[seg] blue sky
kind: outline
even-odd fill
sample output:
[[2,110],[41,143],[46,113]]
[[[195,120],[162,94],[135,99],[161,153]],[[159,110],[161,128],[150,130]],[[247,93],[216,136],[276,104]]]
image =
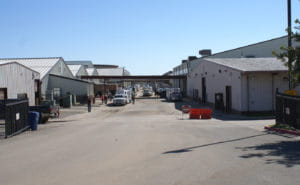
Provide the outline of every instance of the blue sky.
[[[133,74],[161,74],[170,70],[181,62],[181,60],[193,55],[197,56],[200,49],[212,49],[213,53],[222,51],[285,35],[286,21],[286,0],[228,0],[224,1],[220,0],[0,0],[0,7],[0,54],[0,58],[21,57],[41,57],[62,56],[66,60],[91,60],[95,63],[102,64],[115,64],[126,68]],[[300,18],[300,1],[292,0],[293,19]]]

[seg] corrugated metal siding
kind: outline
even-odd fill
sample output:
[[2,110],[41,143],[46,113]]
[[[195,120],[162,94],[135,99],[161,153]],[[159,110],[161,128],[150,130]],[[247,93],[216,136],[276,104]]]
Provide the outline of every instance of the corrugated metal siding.
[[49,72],[49,74],[60,75],[58,76],[63,76],[71,78],[75,78],[73,74],[72,74],[70,70],[65,63],[61,60],[59,62],[55,64]]
[[[243,104],[242,111],[270,111],[274,110],[275,106],[275,95],[277,87],[279,91],[279,92],[283,92],[288,89],[288,82],[282,78],[287,77],[287,73],[283,72],[279,73],[274,74],[273,76],[271,72],[267,73],[266,72],[264,73],[260,73],[248,74],[249,83],[248,81],[247,83],[247,75],[243,75],[243,84],[242,82],[243,91],[242,89],[243,94],[243,98],[242,100]],[[273,81],[273,86],[272,84]]]
[[29,99],[29,105],[34,105],[35,103],[34,81],[35,79],[39,79],[39,73],[33,71],[24,67],[24,66],[14,63],[10,63],[5,65],[0,65],[0,88],[7,88],[8,98],[17,98],[17,94],[24,93],[26,93]]
[[72,94],[79,96],[84,96],[93,95],[94,93],[93,89],[88,82],[84,82],[76,80],[69,79],[57,76],[54,76],[50,75],[49,77],[48,86],[48,90],[52,90],[54,88],[60,88],[62,93],[62,95],[64,95],[69,92]]
[[280,51],[280,47],[283,45],[287,45],[287,37],[283,37],[281,38],[280,38],[255,44],[227,51],[218,53],[211,56],[206,57],[209,58],[237,58],[249,56],[254,56],[258,58],[261,57],[274,57],[272,53],[272,51]]
[[0,64],[3,63],[8,63],[17,62],[36,71],[40,73],[40,78],[43,79],[45,75],[49,72],[58,61],[62,61],[62,58],[58,57],[53,57],[55,58],[19,58],[13,59],[15,58],[9,59],[0,59]]

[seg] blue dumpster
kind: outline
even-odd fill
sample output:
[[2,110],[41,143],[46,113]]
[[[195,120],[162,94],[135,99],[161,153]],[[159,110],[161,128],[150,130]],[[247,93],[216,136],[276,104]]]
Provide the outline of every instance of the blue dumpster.
[[39,112],[30,111],[28,117],[28,119],[31,130],[37,130],[39,119]]

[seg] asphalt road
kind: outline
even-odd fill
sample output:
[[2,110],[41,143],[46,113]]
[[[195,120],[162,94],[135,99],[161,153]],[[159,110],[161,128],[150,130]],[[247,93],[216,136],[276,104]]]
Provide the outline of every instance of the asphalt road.
[[232,120],[228,119],[194,120],[181,119],[182,115],[172,103],[163,102],[159,99],[137,99],[135,104],[120,107],[108,106],[93,107],[92,113],[85,113],[74,115],[40,126],[38,131],[29,131],[14,137],[0,140],[0,185],[7,185],[203,185],[279,185],[300,184],[300,138],[264,132],[263,126],[273,123],[275,120]]

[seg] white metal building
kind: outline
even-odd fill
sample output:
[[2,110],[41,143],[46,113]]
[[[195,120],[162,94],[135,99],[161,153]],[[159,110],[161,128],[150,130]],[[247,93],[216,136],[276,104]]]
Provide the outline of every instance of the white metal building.
[[88,73],[84,66],[82,65],[67,65],[72,73],[73,75],[74,76],[78,78],[80,78],[80,76],[84,76],[88,75]]
[[45,95],[47,90],[52,90],[52,89],[49,85],[48,87],[48,82],[49,74],[53,74],[67,77],[74,78],[74,77],[69,69],[65,63],[62,57],[51,57],[47,58],[18,58],[0,59],[0,62],[17,62],[27,67],[40,73],[41,83],[42,81],[41,87],[41,91],[43,95]]
[[86,70],[89,76],[97,76],[98,74],[97,70],[94,68],[86,68]]
[[93,68],[94,66],[92,62],[93,61],[85,60],[77,60],[75,61],[66,61],[64,62],[68,65],[82,65],[86,68]]
[[[86,69],[88,76],[98,76],[98,72],[97,72],[96,68],[86,68]],[[101,82],[101,80],[99,79],[88,79],[89,82],[94,82],[96,84],[100,84]]]
[[190,73],[188,76],[188,96],[201,101],[214,104],[217,103],[215,100],[217,92],[223,96],[224,107],[230,111],[243,112],[271,111],[275,109],[275,93],[278,88],[279,93],[287,89],[288,89],[287,68],[283,63],[283,62],[275,58],[206,58],[199,63]]
[[[0,59],[0,62],[6,62],[4,63],[13,62],[17,62],[27,67],[40,73],[40,78],[42,83],[41,86],[41,91],[43,98],[47,98],[51,97],[54,92],[54,91],[59,92],[60,92],[60,96],[65,96],[64,92],[70,92],[68,91],[70,90],[66,88],[72,87],[74,92],[78,89],[76,88],[83,88],[78,86],[77,80],[74,76],[62,57],[51,57],[47,58],[16,58]],[[59,86],[59,87],[54,84],[56,83],[49,83],[50,79],[50,75],[54,75],[56,76],[56,80],[59,81],[67,83],[67,84]],[[87,88],[83,90],[86,92],[90,92],[90,88]],[[89,96],[94,94],[92,93],[90,94],[85,94],[85,96]],[[67,81],[63,79],[69,79],[68,81]],[[74,79],[73,82],[71,79]]]
[[[288,37],[286,36],[282,36],[284,37],[280,37],[260,42],[241,47],[220,52],[207,56],[202,57],[197,59],[184,61],[179,65],[174,68],[173,69],[173,74],[176,75],[184,75],[190,73],[191,69],[194,69],[196,65],[202,61],[209,58],[255,58],[274,57],[272,53],[273,51],[280,52],[281,52],[280,47],[283,46],[287,46],[288,41]],[[182,81],[180,84],[179,80],[175,81],[174,79],[174,86],[177,87],[181,87],[183,90],[185,85]],[[297,42],[293,41],[293,46],[299,45]]]
[[36,97],[38,90],[38,86],[40,77],[39,73],[23,65],[16,62],[7,63],[1,62],[0,63],[0,99],[14,99],[18,98],[18,96],[27,94],[26,95],[29,101],[29,105],[32,106],[36,104]]
[[66,77],[50,74],[49,77],[49,86],[56,88],[54,89],[59,89],[59,93],[64,95],[67,94],[71,94],[77,97],[78,100],[81,96],[81,98],[85,98],[88,96],[93,96],[94,94],[94,84],[93,82],[89,82],[82,80]]

